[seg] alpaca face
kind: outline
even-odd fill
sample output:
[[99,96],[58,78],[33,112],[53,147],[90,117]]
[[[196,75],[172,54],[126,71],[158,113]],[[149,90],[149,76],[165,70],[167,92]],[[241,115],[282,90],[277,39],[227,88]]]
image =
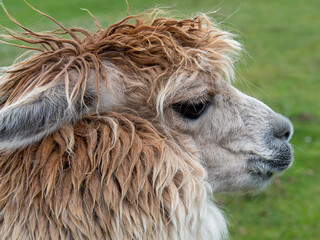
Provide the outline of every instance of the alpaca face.
[[[197,146],[198,153],[207,171],[208,177],[208,181],[215,192],[226,191],[238,191],[256,189],[264,186],[274,175],[287,169],[292,163],[292,149],[288,142],[293,132],[293,127],[289,120],[281,115],[276,113],[263,103],[242,93],[224,81],[216,82],[214,86],[206,85],[203,80],[196,89],[203,89],[198,92],[194,92],[195,98],[179,104],[174,104],[168,111],[167,117],[171,119],[171,128],[180,133],[183,139],[189,138],[192,143]],[[189,90],[182,87],[181,91],[185,94],[191,94]],[[213,88],[211,92],[209,88]]]

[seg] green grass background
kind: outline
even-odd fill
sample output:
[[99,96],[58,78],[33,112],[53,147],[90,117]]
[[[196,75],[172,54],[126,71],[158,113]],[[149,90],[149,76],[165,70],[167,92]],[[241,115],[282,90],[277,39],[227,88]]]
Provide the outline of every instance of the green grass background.
[[[246,0],[242,1],[232,0],[217,1],[207,0],[177,0],[173,1],[167,0],[129,0],[131,15],[156,6],[168,6],[178,15],[193,16],[198,12],[208,12],[219,10],[212,16],[225,28],[233,32],[237,33],[246,50],[242,61],[237,65],[238,79],[235,85],[242,91],[263,101],[275,110],[287,116],[293,121],[295,131],[292,141],[295,151],[295,161],[293,166],[281,176],[277,177],[265,190],[258,194],[229,194],[217,196],[217,200],[224,209],[229,218],[231,239],[253,240],[258,239],[266,240],[270,239],[293,240],[320,240],[320,90],[320,0],[304,0]],[[32,5],[49,14],[67,26],[83,26],[95,31],[94,23],[86,12],[79,10],[87,7],[105,26],[126,16],[126,5],[125,0],[50,0],[44,1],[28,0]],[[55,25],[32,10],[21,0],[4,0],[5,5],[11,14],[26,26],[35,30],[53,29]],[[15,48],[0,44],[0,66],[10,65],[21,52]],[[8,19],[0,9],[0,24],[13,29],[17,29]]]

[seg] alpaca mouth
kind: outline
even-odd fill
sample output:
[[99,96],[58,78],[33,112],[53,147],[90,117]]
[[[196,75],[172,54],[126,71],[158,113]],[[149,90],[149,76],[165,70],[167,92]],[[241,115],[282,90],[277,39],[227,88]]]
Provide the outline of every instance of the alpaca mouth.
[[262,177],[267,179],[272,177],[274,174],[283,172],[284,171],[290,167],[292,163],[292,155],[288,156],[284,159],[279,158],[271,159],[267,159],[263,157],[255,155],[251,155],[249,159],[248,165],[249,173],[255,176]]

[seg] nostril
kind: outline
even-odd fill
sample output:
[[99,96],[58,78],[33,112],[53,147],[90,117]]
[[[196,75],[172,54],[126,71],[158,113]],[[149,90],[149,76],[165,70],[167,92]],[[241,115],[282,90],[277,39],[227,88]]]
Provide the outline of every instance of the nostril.
[[283,141],[288,141],[290,138],[292,134],[292,130],[293,128],[291,122],[287,119],[280,115],[278,119],[279,120],[275,122],[274,129],[274,134],[275,138],[281,139]]
[[283,136],[283,138],[282,136],[283,140],[288,140],[291,134],[290,130],[289,132],[288,130]]
[[275,137],[280,139],[284,141],[288,141],[290,137],[291,133],[289,129],[288,131],[286,131],[280,134],[278,133],[279,134],[275,134]]

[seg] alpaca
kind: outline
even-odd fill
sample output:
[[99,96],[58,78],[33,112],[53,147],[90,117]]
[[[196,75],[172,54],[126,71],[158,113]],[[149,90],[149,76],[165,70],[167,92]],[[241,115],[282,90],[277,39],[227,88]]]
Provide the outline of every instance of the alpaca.
[[263,187],[278,173],[288,168],[292,162],[292,150],[288,142],[293,130],[290,121],[261,102],[242,93],[230,84],[234,76],[233,64],[239,55],[241,47],[232,34],[221,30],[204,15],[190,19],[178,20],[168,17],[159,17],[161,11],[146,12],[137,16],[129,16],[105,29],[101,27],[93,15],[98,29],[94,34],[82,28],[68,29],[46,14],[36,11],[55,22],[60,28],[50,32],[37,33],[21,25],[4,9],[8,16],[25,32],[19,33],[8,30],[9,37],[30,44],[22,47],[32,51],[32,55],[7,68],[0,77],[0,239],[146,239],[217,240],[227,238],[227,225],[222,213],[211,200],[211,193],[234,191],[245,191]]

